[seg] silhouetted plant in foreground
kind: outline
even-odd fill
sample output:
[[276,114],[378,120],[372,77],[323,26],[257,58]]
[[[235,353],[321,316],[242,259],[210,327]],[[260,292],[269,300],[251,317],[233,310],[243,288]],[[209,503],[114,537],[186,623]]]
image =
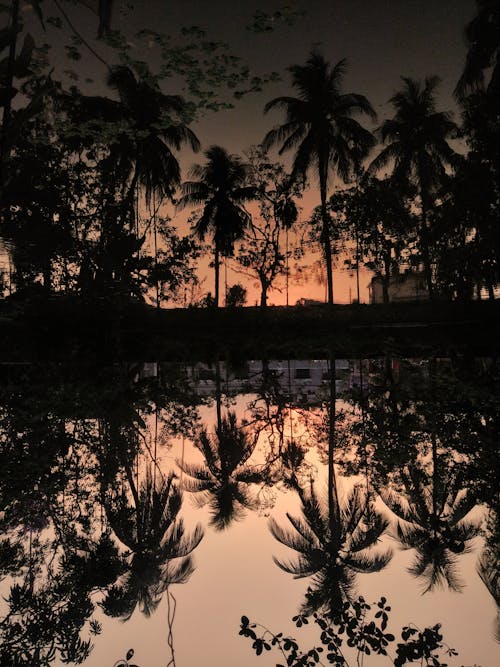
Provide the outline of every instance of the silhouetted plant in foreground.
[[119,660],[113,664],[113,667],[138,667],[140,666],[130,663],[129,661],[133,658],[134,654],[134,649],[129,649],[126,654],[125,658]]
[[[242,616],[239,634],[253,641],[252,646],[258,656],[275,648],[283,657],[283,663],[277,663],[275,667],[281,667],[285,664],[291,667],[310,667],[317,665],[333,664],[342,667],[348,667],[352,664],[362,664],[364,655],[380,655],[387,656],[389,663],[397,667],[418,661],[421,666],[447,667],[441,660],[442,655],[455,656],[457,652],[444,643],[440,623],[422,630],[411,624],[401,629],[401,641],[396,644],[394,656],[388,653],[389,645],[396,641],[395,635],[387,631],[390,608],[385,597],[381,597],[377,603],[368,604],[362,596],[356,600],[346,601],[331,617],[321,613],[312,614],[313,622],[319,627],[320,633],[319,642],[309,649],[302,649],[294,637],[286,636],[282,632],[276,634],[261,624],[251,623],[247,616]],[[298,628],[309,624],[310,614],[300,615],[292,619]],[[351,658],[350,650],[355,651],[355,658]],[[346,648],[350,655],[345,655]]]

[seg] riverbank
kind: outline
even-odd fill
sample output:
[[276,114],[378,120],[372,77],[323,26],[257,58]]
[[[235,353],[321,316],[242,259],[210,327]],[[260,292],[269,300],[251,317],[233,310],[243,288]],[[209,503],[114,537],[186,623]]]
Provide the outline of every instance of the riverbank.
[[451,355],[455,354],[496,355],[500,338],[500,302],[449,302],[360,305],[289,307],[218,309],[157,309],[139,303],[120,306],[116,301],[96,300],[92,302],[65,298],[40,299],[28,303],[4,302],[0,303],[0,334],[1,356],[3,361],[51,361],[93,358],[108,360],[178,360],[211,359],[218,355],[246,358],[324,358],[332,352],[340,357],[378,356],[389,352],[406,356]]

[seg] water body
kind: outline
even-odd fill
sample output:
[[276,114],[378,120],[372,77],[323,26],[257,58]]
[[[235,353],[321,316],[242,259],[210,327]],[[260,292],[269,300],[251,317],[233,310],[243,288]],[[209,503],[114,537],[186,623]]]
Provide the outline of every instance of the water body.
[[[498,471],[499,367],[490,359],[402,359],[389,357],[365,360],[283,360],[184,365],[152,362],[106,366],[5,364],[0,366],[0,495],[2,600],[0,604],[0,665],[84,664],[97,667],[114,666],[133,648],[129,664],[152,667],[169,665],[221,667],[286,664],[276,646],[257,658],[250,638],[238,635],[242,615],[274,632],[295,637],[304,652],[322,644],[312,614],[316,612],[343,641],[342,650],[349,665],[361,664],[360,654],[346,646],[347,636],[339,634],[338,610],[362,596],[373,607],[363,612],[381,624],[380,598],[388,616],[389,655],[364,655],[364,665],[392,664],[404,625],[420,631],[440,623],[443,639],[434,653],[443,664],[492,667],[498,664]],[[310,622],[299,629],[291,619],[298,614],[309,615]],[[326,650],[318,657],[327,665]]]

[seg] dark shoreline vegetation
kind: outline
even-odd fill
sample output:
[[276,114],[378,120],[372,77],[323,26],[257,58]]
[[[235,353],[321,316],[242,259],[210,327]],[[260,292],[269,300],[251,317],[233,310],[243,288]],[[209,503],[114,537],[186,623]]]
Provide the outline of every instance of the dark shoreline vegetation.
[[114,301],[101,300],[88,302],[62,297],[32,301],[28,304],[4,303],[0,308],[0,342],[3,361],[85,361],[87,357],[104,361],[166,360],[193,361],[230,357],[244,359],[275,358],[329,358],[332,352],[339,358],[380,357],[388,353],[398,356],[496,356],[499,350],[500,332],[500,303],[487,301],[461,302],[427,302],[400,304],[274,307],[260,308],[226,308],[158,309],[143,304],[127,305],[120,309]]
[[[3,61],[0,178],[0,232],[9,266],[1,275],[1,295],[17,293],[19,300],[36,291],[87,301],[97,299],[152,303],[201,306],[222,305],[220,273],[225,263],[259,287],[261,308],[266,309],[270,290],[298,276],[305,281],[315,274],[327,287],[326,301],[333,305],[334,270],[343,268],[357,274],[357,297],[360,301],[359,269],[373,273],[372,296],[384,304],[400,298],[399,289],[430,302],[495,300],[499,285],[500,225],[499,44],[486,28],[499,22],[498,2],[477,1],[477,14],[466,27],[466,62],[454,92],[458,119],[438,108],[438,77],[426,75],[421,79],[402,76],[389,101],[391,118],[378,119],[371,103],[361,92],[345,92],[346,60],[330,63],[320,51],[312,49],[304,63],[287,67],[291,94],[268,99],[263,111],[280,113],[258,145],[243,147],[244,157],[217,145],[204,146],[191,127],[209,112],[244,104],[243,97],[279,81],[277,73],[258,77],[222,42],[212,42],[200,28],[181,29],[169,37],[151,30],[140,30],[135,45],[107,21],[94,47],[84,39],[60,2],[31,2],[33,16],[25,16],[18,0],[11,0],[8,23],[0,38]],[[53,61],[50,43],[39,47],[30,31],[72,43],[65,50],[73,69],[62,69],[64,62]],[[82,87],[83,54],[98,60],[105,93],[92,80]],[[260,15],[250,28],[256,32],[274,21],[295,24],[301,13]],[[318,185],[315,210],[298,215],[306,186]],[[209,292],[198,274],[202,258],[211,258],[215,285]],[[226,286],[226,303],[245,303],[245,287],[238,283]],[[202,158],[184,174],[181,169],[181,157],[203,150]],[[151,49],[148,61],[140,59],[141,49]],[[290,158],[287,166],[275,160],[276,155]],[[308,265],[315,252],[321,259]],[[188,220],[178,215],[189,209]]]

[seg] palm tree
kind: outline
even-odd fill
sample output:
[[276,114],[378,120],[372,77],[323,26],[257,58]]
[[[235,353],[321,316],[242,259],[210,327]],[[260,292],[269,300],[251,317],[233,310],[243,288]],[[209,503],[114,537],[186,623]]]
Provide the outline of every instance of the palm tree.
[[250,215],[245,209],[243,204],[255,198],[257,189],[246,185],[250,169],[238,156],[229,154],[225,149],[219,146],[212,146],[205,152],[206,164],[193,166],[189,175],[198,180],[188,181],[182,184],[183,195],[178,202],[179,209],[188,206],[203,206],[203,211],[194,228],[195,233],[202,241],[209,233],[213,236],[214,248],[215,291],[215,307],[219,306],[219,279],[220,257],[232,255],[235,241],[241,238],[244,230],[250,221]]
[[[143,243],[149,226],[153,224],[155,259],[155,266],[157,261],[157,237],[156,214],[164,198],[172,198],[181,180],[180,166],[175,153],[187,145],[196,152],[200,147],[199,140],[185,122],[187,115],[187,105],[181,96],[164,94],[149,73],[139,79],[129,67],[121,65],[111,68],[107,84],[118,93],[118,101],[103,97],[66,97],[65,101],[76,126],[80,142],[86,145],[105,145],[107,155],[100,163],[103,187],[102,200],[107,203],[107,209],[120,211],[119,223],[123,224],[123,206],[126,224],[137,237],[137,243],[131,247],[131,252],[137,252]],[[147,228],[139,234],[138,213],[139,188],[143,189],[146,203],[152,214]],[[105,245],[109,234],[106,229],[103,235]],[[109,252],[105,247],[103,252],[109,256]],[[122,207],[116,205],[117,200],[122,203]],[[108,211],[106,218],[113,218]],[[157,303],[159,297],[157,284]],[[115,263],[124,265],[120,260]]]
[[436,112],[436,89],[439,82],[439,77],[427,77],[423,84],[419,81],[402,76],[403,88],[394,94],[390,100],[395,111],[394,118],[384,121],[379,131],[383,142],[387,144],[372,162],[369,169],[372,173],[389,164],[393,165],[392,178],[395,183],[416,186],[420,200],[421,214],[419,234],[423,261],[429,295],[432,299],[433,291],[432,272],[429,251],[429,223],[428,214],[434,201],[434,197],[445,176],[445,168],[454,164],[456,160],[456,154],[447,142],[456,135],[457,127],[447,112]]
[[305,65],[293,65],[289,69],[292,75],[292,85],[298,92],[298,97],[283,96],[273,99],[265,107],[265,113],[275,108],[284,109],[286,113],[286,123],[268,132],[263,142],[264,150],[280,143],[280,153],[296,148],[293,164],[292,177],[305,180],[308,172],[314,168],[318,178],[320,187],[322,228],[321,239],[325,255],[328,281],[328,302],[333,305],[333,286],[330,223],[327,207],[329,173],[333,171],[345,182],[349,180],[374,144],[374,136],[352,117],[359,113],[375,117],[375,112],[365,96],[352,93],[345,94],[340,91],[346,65],[345,59],[332,66],[318,53],[312,51]]
[[158,199],[171,198],[180,182],[180,165],[172,150],[179,151],[185,144],[195,151],[200,149],[199,140],[183,121],[186,114],[186,103],[181,96],[164,94],[150,76],[137,79],[130,67],[118,66],[112,69],[107,82],[119,95],[119,113],[128,127],[126,132],[119,136],[119,143],[112,147],[113,158],[121,162],[129,171],[129,192],[133,193],[137,184],[143,187],[148,205],[152,195],[157,195]]
[[500,643],[500,540],[499,542],[500,524],[497,511],[490,509],[486,527],[485,544],[484,548],[478,560],[476,568],[480,577],[496,604],[497,610],[495,621],[495,640]]
[[271,533],[280,542],[298,553],[298,558],[292,561],[274,560],[279,567],[296,578],[314,577],[307,591],[303,611],[310,612],[321,609],[330,615],[345,601],[352,599],[357,573],[368,573],[380,571],[387,565],[392,556],[392,552],[374,553],[370,550],[388,526],[388,522],[369,505],[365,492],[359,484],[354,487],[343,503],[330,507],[318,497],[311,482],[308,493],[297,486],[302,505],[302,518],[286,514],[294,530],[285,530],[272,518],[270,522]]
[[262,475],[246,463],[253,452],[257,443],[256,439],[251,440],[238,424],[235,413],[230,411],[216,428],[214,436],[210,436],[205,429],[201,430],[195,444],[205,459],[205,465],[188,464],[183,461],[176,461],[180,468],[191,479],[185,479],[183,485],[185,489],[198,495],[200,507],[208,503],[211,511],[211,524],[217,530],[225,530],[233,521],[243,518],[245,509],[252,509],[256,505],[247,488],[250,483],[259,483],[262,479]]
[[467,92],[483,88],[484,84],[484,71],[492,67],[490,80],[487,88],[487,92],[497,96],[500,91],[500,0],[476,0],[477,14],[465,28],[465,37],[469,45],[464,70],[457,85],[455,92],[460,99],[464,98]]
[[102,605],[107,614],[129,619],[138,604],[143,613],[148,616],[155,610],[169,585],[186,582],[194,568],[190,554],[199,544],[203,536],[202,526],[197,526],[192,535],[185,535],[183,520],[178,518],[182,503],[182,494],[176,483],[173,473],[158,484],[153,484],[152,471],[148,468],[145,481],[137,492],[131,473],[128,475],[135,506],[131,509],[123,498],[119,504],[108,508],[108,519],[118,539],[132,551],[132,557],[129,569],[122,582],[110,589]]
[[116,66],[111,69],[108,78],[108,85],[118,93],[118,100],[94,96],[62,96],[62,101],[78,131],[78,143],[85,145],[103,144],[109,151],[108,158],[104,160],[106,167],[121,179],[123,189],[129,200],[133,202],[137,185],[143,186],[147,204],[154,194],[158,199],[171,198],[180,182],[180,165],[174,153],[187,145],[194,151],[200,150],[200,142],[185,122],[187,115],[187,105],[181,96],[164,94],[149,73],[139,79],[128,66]]
[[477,502],[474,496],[462,488],[461,477],[450,471],[447,478],[444,469],[435,467],[430,485],[426,472],[414,466],[405,469],[402,474],[407,496],[406,500],[387,490],[381,490],[381,497],[387,505],[401,521],[397,523],[397,536],[402,548],[415,550],[414,560],[408,569],[411,574],[424,580],[424,593],[442,585],[447,584],[451,590],[460,591],[463,585],[456,571],[457,555],[470,552],[470,541],[480,534],[480,526],[478,522],[466,518]]

